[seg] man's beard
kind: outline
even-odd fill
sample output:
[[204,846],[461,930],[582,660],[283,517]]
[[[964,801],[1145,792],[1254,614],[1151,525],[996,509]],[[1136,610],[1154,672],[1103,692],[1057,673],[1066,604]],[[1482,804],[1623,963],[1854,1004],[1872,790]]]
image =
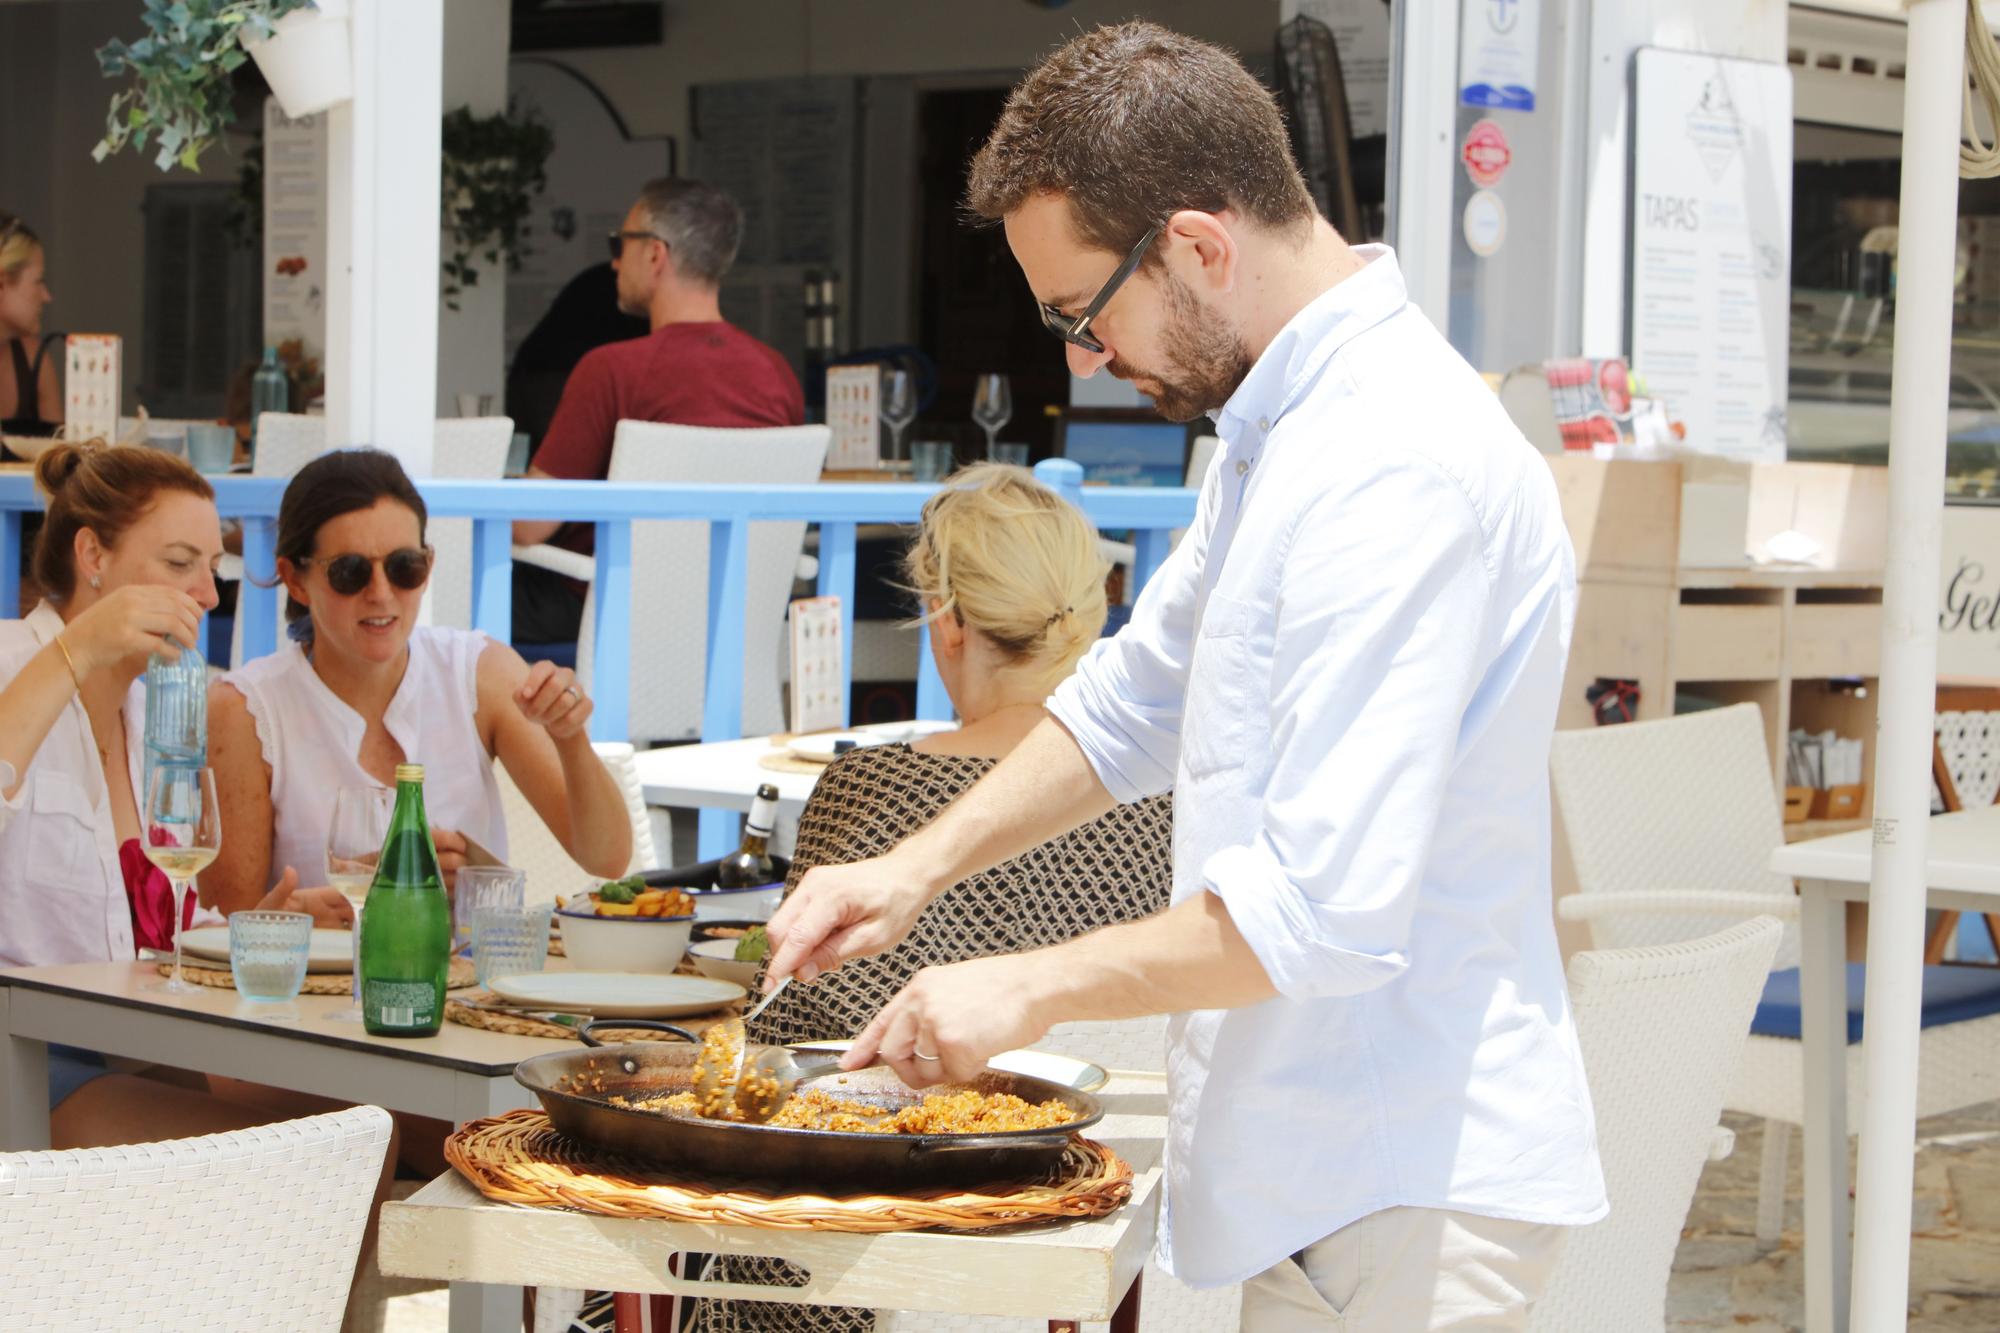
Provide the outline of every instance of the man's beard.
[[1177,279],[1167,275],[1163,283],[1166,322],[1161,337],[1163,356],[1172,370],[1163,372],[1143,371],[1114,358],[1107,369],[1116,377],[1134,383],[1153,398],[1156,411],[1168,421],[1185,422],[1220,409],[1246,377],[1253,360],[1241,336],[1206,313],[1189,289]]
[[645,319],[650,316],[650,300],[648,296],[628,291],[622,282],[616,287],[616,300],[620,312],[628,316]]

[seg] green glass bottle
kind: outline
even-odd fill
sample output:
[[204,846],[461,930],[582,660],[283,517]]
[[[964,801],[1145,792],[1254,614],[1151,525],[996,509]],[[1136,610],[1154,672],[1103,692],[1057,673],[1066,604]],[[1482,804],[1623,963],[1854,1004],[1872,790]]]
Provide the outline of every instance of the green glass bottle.
[[364,1026],[369,1035],[401,1037],[430,1036],[439,1030],[444,1013],[451,940],[450,911],[425,811],[422,764],[401,764],[396,767],[396,803],[376,872],[362,912],[359,963]]

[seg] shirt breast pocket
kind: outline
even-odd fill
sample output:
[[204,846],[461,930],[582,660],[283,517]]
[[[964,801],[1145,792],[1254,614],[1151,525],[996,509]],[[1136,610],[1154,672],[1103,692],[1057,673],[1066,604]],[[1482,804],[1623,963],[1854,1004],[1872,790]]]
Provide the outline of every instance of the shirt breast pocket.
[[1193,652],[1183,719],[1182,756],[1189,776],[1195,777],[1243,764],[1254,737],[1264,730],[1259,723],[1266,705],[1259,686],[1253,631],[1259,612],[1253,604],[1212,593],[1206,607]]
[[93,883],[97,880],[96,818],[94,808],[80,784],[61,774],[44,773],[36,775],[27,813],[27,864],[22,868],[24,880],[29,886],[71,892],[86,878]]

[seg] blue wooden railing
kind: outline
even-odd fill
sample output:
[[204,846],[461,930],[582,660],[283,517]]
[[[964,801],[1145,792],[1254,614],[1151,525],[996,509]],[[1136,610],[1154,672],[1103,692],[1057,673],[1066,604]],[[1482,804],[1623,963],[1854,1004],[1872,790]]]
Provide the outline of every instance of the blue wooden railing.
[[[856,532],[863,523],[914,523],[936,487],[928,484],[773,485],[428,480],[418,483],[432,517],[472,519],[472,624],[503,643],[511,639],[512,520],[526,518],[594,523],[596,529],[592,737],[626,738],[631,660],[631,524],[642,520],[696,520],[710,523],[707,661],[702,736],[706,742],[740,737],[750,523],[761,521],[807,521],[820,532],[818,592],[843,599],[842,713],[851,681]],[[1181,489],[1083,488],[1077,464],[1053,459],[1036,466],[1036,476],[1079,506],[1101,531],[1133,531],[1136,581],[1141,587],[1167,558],[1172,530],[1190,524],[1196,493]],[[213,477],[219,513],[241,521],[246,580],[237,599],[246,658],[274,651],[279,629],[279,588],[257,586],[274,581],[276,516],[286,483],[282,478]],[[42,507],[28,474],[0,473],[0,608],[10,611],[18,602],[21,516]],[[926,719],[949,719],[950,705],[931,659],[926,636],[919,653],[917,715]],[[734,816],[727,811],[702,811],[703,856],[729,837]]]

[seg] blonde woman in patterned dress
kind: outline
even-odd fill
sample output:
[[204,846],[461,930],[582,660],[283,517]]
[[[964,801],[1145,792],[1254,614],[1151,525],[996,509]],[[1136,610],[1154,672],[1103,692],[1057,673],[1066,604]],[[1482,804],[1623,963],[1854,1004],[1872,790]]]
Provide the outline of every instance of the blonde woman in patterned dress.
[[[1082,514],[1019,468],[981,463],[952,476],[925,508],[921,529],[905,560],[906,580],[929,622],[933,655],[962,726],[909,744],[853,751],[827,768],[801,818],[788,891],[810,868],[879,856],[920,828],[1008,753],[1045,716],[1042,702],[1101,633],[1106,616],[1105,567],[1094,528]],[[784,992],[752,1026],[751,1040],[769,1045],[853,1037],[923,967],[1053,945],[1099,927],[1147,916],[1167,906],[1170,886],[1171,800],[1163,796],[1127,806],[957,886],[930,903],[904,944]],[[705,1300],[695,1326],[706,1333],[779,1330],[856,1331],[873,1328],[869,1311]],[[717,1263],[729,1280],[783,1284],[788,1278],[783,1264],[736,1259]]]

